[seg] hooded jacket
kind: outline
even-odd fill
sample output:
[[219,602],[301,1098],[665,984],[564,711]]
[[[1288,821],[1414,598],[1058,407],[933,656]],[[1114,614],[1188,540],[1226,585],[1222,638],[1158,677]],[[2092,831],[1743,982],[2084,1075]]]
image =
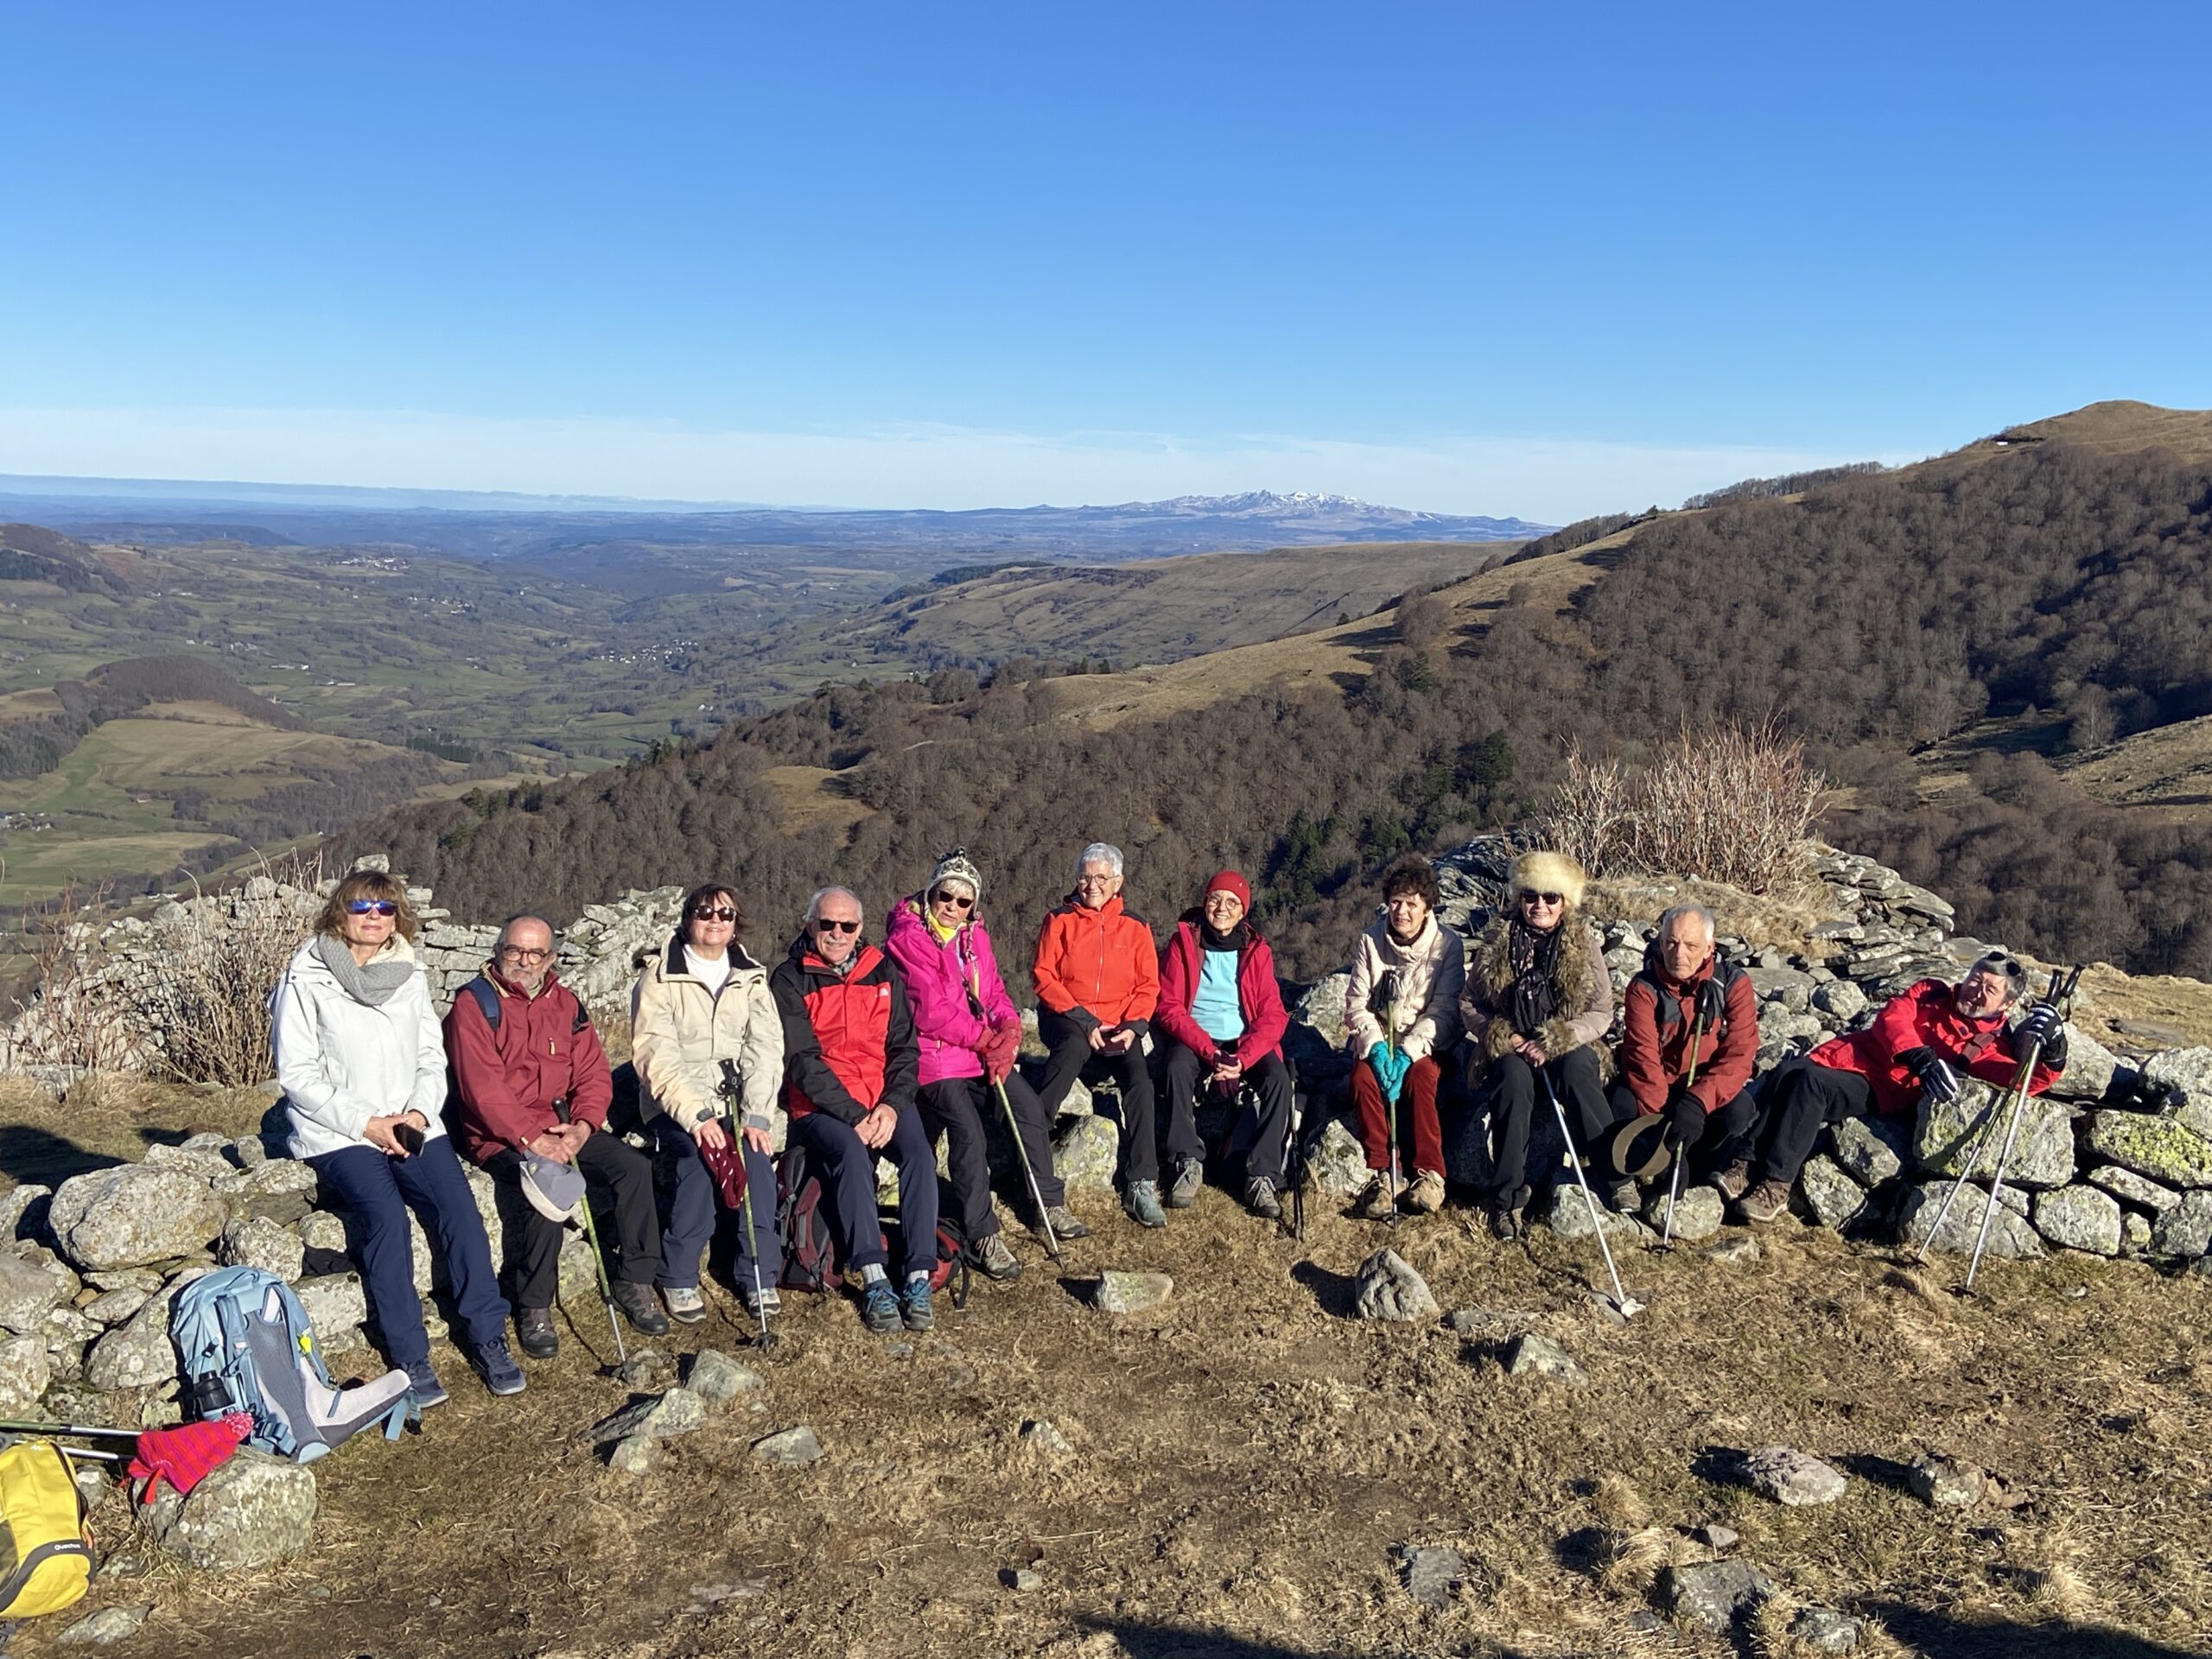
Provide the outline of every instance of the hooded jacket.
[[451,1127],[459,1151],[480,1165],[505,1148],[520,1152],[561,1122],[552,1103],[566,1098],[571,1121],[603,1129],[612,1096],[611,1070],[595,1031],[575,996],[550,971],[534,998],[492,969],[480,976],[499,995],[499,1023],[491,1026],[475,994],[462,990],[444,1018],[444,1033],[454,1097]]
[[[1275,976],[1271,946],[1247,921],[1240,921],[1231,936],[1236,940],[1238,1002],[1245,1029],[1235,1041],[1236,1063],[1246,1070],[1278,1051],[1287,1029],[1288,1019]],[[1219,1043],[1198,1024],[1192,1013],[1203,968],[1202,911],[1185,912],[1160,955],[1158,1023],[1171,1037],[1211,1065],[1219,1058]]]
[[[1919,1078],[1897,1058],[1920,1046],[1929,1047],[1960,1071],[2005,1088],[2013,1084],[2021,1058],[2004,1012],[1971,1020],[1957,1010],[1952,986],[1941,979],[1921,980],[1885,1003],[1871,1026],[1821,1044],[1808,1057],[1814,1065],[1859,1073],[1868,1077],[1878,1113],[1889,1116],[1915,1107],[1923,1090]],[[2061,1074],[2059,1069],[2039,1060],[2028,1082],[2031,1094],[2043,1094]]]
[[[1700,1000],[1720,971],[1718,957],[1711,955],[1688,982],[1677,982],[1667,975],[1656,944],[1647,949],[1644,968],[1630,980],[1624,995],[1624,1033],[1621,1047],[1621,1068],[1640,1112],[1652,1115],[1664,1109],[1674,1084],[1686,1075],[1691,1059],[1689,1039],[1698,1022]],[[1756,990],[1748,976],[1739,972],[1726,976],[1722,1020],[1700,1031],[1696,1053],[1697,1077],[1690,1087],[1708,1115],[1728,1104],[1750,1082],[1760,1043]]]
[[[1580,1046],[1600,1045],[1612,1022],[1614,1005],[1611,979],[1595,930],[1583,921],[1578,908],[1568,906],[1558,925],[1562,935],[1553,988],[1555,1013],[1535,1035],[1553,1059]],[[1493,1060],[1510,1052],[1515,1033],[1512,1020],[1514,976],[1510,951],[1510,916],[1500,914],[1491,921],[1474,944],[1472,968],[1460,1007],[1471,1036],[1486,1058]],[[1599,1048],[1601,1072],[1611,1072],[1611,1058]]]
[[[359,1001],[321,959],[312,938],[295,952],[272,996],[272,1043],[278,1081],[285,1090],[291,1155],[307,1159],[368,1143],[362,1134],[370,1118],[417,1110],[426,1122],[425,1138],[441,1136],[447,1086],[445,1046],[420,968],[381,1006]],[[373,961],[416,962],[409,943],[395,933]]]
[[818,955],[812,938],[802,933],[769,977],[771,988],[782,1021],[786,1110],[795,1119],[819,1111],[855,1126],[879,1103],[899,1111],[912,1105],[917,1084],[918,1051],[902,975],[880,947],[857,941],[848,969],[842,975]]
[[1376,918],[1360,936],[1347,988],[1345,1009],[1353,1058],[1362,1059],[1389,1034],[1383,1020],[1370,1010],[1370,1001],[1384,972],[1395,969],[1398,978],[1390,1018],[1402,1052],[1412,1061],[1440,1053],[1455,1040],[1459,1028],[1459,1004],[1465,972],[1464,941],[1457,931],[1443,925],[1432,911],[1411,943],[1402,946],[1390,938],[1387,908],[1378,908]]
[[687,970],[681,933],[673,935],[662,953],[646,963],[633,990],[632,1058],[639,1077],[641,1112],[647,1117],[664,1113],[688,1133],[721,1114],[720,1060],[736,1060],[741,1077],[744,1126],[766,1131],[783,1074],[783,1028],[764,969],[733,941],[728,949],[731,972],[717,994]]
[[924,894],[903,899],[890,912],[886,947],[902,972],[918,1047],[918,1086],[925,1087],[946,1079],[982,1077],[986,1071],[980,1052],[994,1027],[1018,1021],[1020,1016],[1004,985],[989,934],[976,911],[940,944],[924,915]]
[[1033,969],[1033,983],[1041,1007],[1088,1028],[1147,1027],[1156,1009],[1159,994],[1157,946],[1146,923],[1125,910],[1119,893],[1096,910],[1087,909],[1072,895],[1048,914],[1040,931]]

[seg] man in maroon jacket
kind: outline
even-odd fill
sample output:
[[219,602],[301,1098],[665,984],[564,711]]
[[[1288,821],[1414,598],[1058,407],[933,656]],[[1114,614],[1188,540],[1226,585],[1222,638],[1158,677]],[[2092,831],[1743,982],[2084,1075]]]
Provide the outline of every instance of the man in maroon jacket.
[[[1643,969],[1630,981],[1624,995],[1621,1079],[1613,1085],[1611,1103],[1616,1121],[1663,1116],[1677,1158],[1700,1147],[1706,1165],[1726,1170],[1749,1154],[1747,1138],[1756,1118],[1756,1103],[1748,1089],[1760,1043],[1756,990],[1747,975],[1718,962],[1714,918],[1704,907],[1688,904],[1665,912]],[[1617,1205],[1636,1202],[1633,1181],[1614,1193]]]
[[[554,973],[552,928],[541,918],[522,914],[506,921],[483,974],[461,988],[445,1020],[446,1045],[456,1096],[449,1128],[461,1152],[503,1185],[519,1188],[533,1159],[575,1167],[598,1215],[612,1211],[613,1226],[601,1223],[601,1237],[618,1242],[619,1257],[608,1264],[615,1303],[639,1332],[661,1336],[670,1328],[652,1290],[660,1264],[660,1236],[650,1159],[605,1129],[613,1090],[608,1063],[586,1011]],[[524,1202],[521,1242],[507,1268],[520,1347],[531,1358],[550,1358],[558,1350],[551,1316],[564,1226]]]

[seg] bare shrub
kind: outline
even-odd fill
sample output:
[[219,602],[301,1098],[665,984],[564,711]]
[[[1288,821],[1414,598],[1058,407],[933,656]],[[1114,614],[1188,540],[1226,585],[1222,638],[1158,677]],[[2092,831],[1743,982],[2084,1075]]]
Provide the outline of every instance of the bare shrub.
[[1751,893],[1768,892],[1797,874],[1824,780],[1806,761],[1803,746],[1770,723],[1756,727],[1725,726],[1707,733],[1683,729],[1643,770],[1630,775],[1616,760],[1591,761],[1573,747],[1544,823],[1552,843],[1579,859],[1594,876],[1634,870],[1683,875],[1728,884]]
[[20,1021],[14,1034],[15,1059],[22,1063],[118,1070],[129,1065],[138,1039],[115,988],[120,968],[104,947],[103,934],[113,914],[105,887],[80,889],[72,883],[49,905],[26,917],[25,931],[39,988],[38,996]]

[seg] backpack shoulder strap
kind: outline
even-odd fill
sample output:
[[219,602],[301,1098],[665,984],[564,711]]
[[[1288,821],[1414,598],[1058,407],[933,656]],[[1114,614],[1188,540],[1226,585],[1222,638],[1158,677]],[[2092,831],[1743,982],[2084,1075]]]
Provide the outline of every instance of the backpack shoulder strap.
[[497,989],[480,973],[466,982],[462,988],[474,999],[489,1028],[496,1035],[501,1020],[500,996]]

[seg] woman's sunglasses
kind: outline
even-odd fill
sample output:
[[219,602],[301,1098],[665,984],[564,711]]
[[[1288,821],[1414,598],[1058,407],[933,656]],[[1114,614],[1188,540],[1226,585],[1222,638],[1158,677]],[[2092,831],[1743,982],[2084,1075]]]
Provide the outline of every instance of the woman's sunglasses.
[[935,904],[950,904],[960,911],[966,912],[972,908],[976,901],[972,896],[963,896],[944,890],[939,890],[931,895],[931,903]]
[[348,902],[347,908],[349,913],[357,916],[374,915],[388,918],[396,917],[398,911],[397,902],[389,899],[358,899]]
[[725,922],[734,922],[736,918],[735,909],[727,906],[702,906],[690,912],[691,919],[698,921]]
[[827,933],[855,934],[859,931],[862,925],[860,921],[818,918],[814,925],[817,931]]
[[1524,890],[1522,895],[1524,903],[1554,906],[1562,905],[1564,901],[1564,895],[1557,893],[1539,893],[1530,890]]

